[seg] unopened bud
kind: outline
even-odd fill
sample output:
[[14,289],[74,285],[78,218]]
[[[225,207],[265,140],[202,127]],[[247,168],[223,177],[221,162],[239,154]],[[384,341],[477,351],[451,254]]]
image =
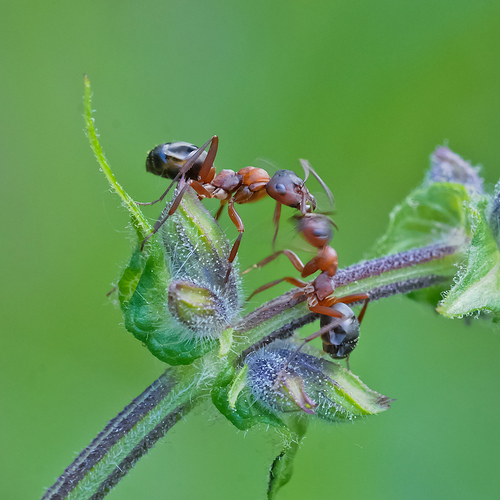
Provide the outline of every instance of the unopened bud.
[[[172,365],[187,365],[217,347],[217,340],[233,321],[239,312],[237,273],[232,270],[226,282],[230,244],[221,228],[200,202],[193,189],[188,189],[176,211],[168,219],[150,245],[149,254],[136,251],[120,283],[120,290],[127,290],[127,300],[122,300],[126,328],[159,359]],[[157,244],[160,235],[163,246]]]
[[371,390],[349,371],[332,362],[297,351],[293,345],[278,343],[276,347],[265,348],[249,355],[246,361],[248,365],[248,385],[255,398],[274,413],[297,412],[301,411],[331,421],[352,419],[356,417],[378,413],[389,408],[389,399]]
[[496,184],[494,194],[492,198],[489,203],[487,214],[488,214],[488,220],[490,228],[499,248],[500,248],[500,181]]
[[224,310],[224,302],[212,292],[205,288],[188,281],[173,281],[168,288],[168,307],[171,314],[180,322],[195,332],[201,337],[206,337],[215,336],[227,326],[228,316],[228,312]]
[[483,181],[479,175],[479,167],[473,167],[460,156],[444,146],[440,146],[431,154],[431,167],[428,176],[429,183],[440,182],[456,183],[464,185],[467,190],[470,194],[484,194]]

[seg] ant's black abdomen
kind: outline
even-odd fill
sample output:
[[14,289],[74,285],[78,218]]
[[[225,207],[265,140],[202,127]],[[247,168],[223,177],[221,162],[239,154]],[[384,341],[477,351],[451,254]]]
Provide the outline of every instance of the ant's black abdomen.
[[[194,154],[198,149],[195,145],[185,142],[181,142],[165,143],[157,146],[148,153],[146,164],[146,170],[151,173],[166,178],[174,179],[190,155]],[[207,153],[203,152],[188,171],[184,174],[187,179],[192,179],[197,180],[202,165]]]

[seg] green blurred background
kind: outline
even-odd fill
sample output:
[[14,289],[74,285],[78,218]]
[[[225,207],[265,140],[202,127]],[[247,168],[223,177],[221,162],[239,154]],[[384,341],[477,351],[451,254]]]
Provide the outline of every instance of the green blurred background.
[[[132,251],[127,215],[99,172],[83,131],[83,72],[93,84],[95,117],[105,152],[121,183],[137,200],[155,200],[166,182],[144,172],[146,151],[163,141],[180,140],[201,144],[215,133],[221,138],[217,167],[237,169],[249,165],[300,170],[298,158],[308,158],[334,192],[339,230],[334,241],[342,267],[360,260],[386,228],[389,210],[421,181],[432,149],[444,142],[471,162],[484,164],[484,176],[491,185],[499,178],[500,80],[500,4],[496,1],[259,1],[52,1],[4,2],[1,9],[0,152],[2,163],[3,261],[1,360],[1,498],[36,499],[118,411],[162,373],[163,366],[123,329],[120,310],[106,296]],[[500,338],[497,330],[484,325],[448,321],[408,299],[396,298],[370,306],[351,368],[372,388],[396,399],[390,412],[350,425],[313,424],[297,458],[295,476],[279,497],[284,500],[302,498],[493,498],[498,496],[498,393]],[[177,425],[109,496],[118,499],[263,499],[269,465],[276,454],[271,432],[239,433],[206,405]],[[243,269],[270,253],[272,201],[239,208],[246,227],[239,258]],[[246,293],[271,278],[292,272],[285,260],[244,280]],[[279,243],[298,250],[303,246],[290,228],[283,225]],[[222,220],[233,239],[237,233],[225,214]],[[147,213],[153,221],[161,208],[149,207]],[[267,294],[268,298],[287,289],[286,285]]]

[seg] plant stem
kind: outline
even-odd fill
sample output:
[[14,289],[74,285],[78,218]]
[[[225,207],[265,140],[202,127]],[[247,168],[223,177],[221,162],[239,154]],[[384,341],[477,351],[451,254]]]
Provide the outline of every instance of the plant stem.
[[131,214],[132,221],[137,233],[139,242],[152,232],[152,228],[142,214],[134,200],[132,199],[118,182],[107,161],[98,139],[98,134],[94,125],[94,120],[92,116],[91,97],[91,91],[90,82],[85,74],[84,79],[85,92],[84,101],[84,115],[86,127],[86,132],[93,152],[98,162],[102,172],[104,173],[111,187],[121,199],[123,204]]
[[[405,294],[411,291],[432,286],[445,281],[451,281],[456,272],[456,266],[462,258],[462,246],[438,245],[432,245],[359,263],[338,271],[336,275],[332,278],[336,296],[340,297],[358,293],[367,293],[372,301],[398,294]],[[319,316],[310,315],[305,295],[300,294],[301,288],[296,288],[265,304],[247,315],[234,327],[235,335],[240,334],[239,338],[240,344],[236,350],[240,353],[273,332],[282,328],[286,324],[297,321],[303,325],[309,322],[306,317],[313,321]]]
[[79,455],[41,499],[99,499],[104,497],[128,472],[143,455],[147,453],[165,433],[187,413],[191,410],[205,388],[198,384],[197,372],[194,365],[189,367],[170,367],[138,397],[106,425],[102,432]]
[[[42,499],[102,499],[154,445],[176,423],[191,410],[202,395],[208,393],[222,363],[215,351],[187,366],[170,367],[138,397],[106,425],[104,429],[64,472],[52,487],[47,490]],[[333,279],[337,297],[365,291],[373,301],[396,294],[402,294],[451,280],[456,271],[455,266],[459,260],[461,247],[440,245],[434,245],[360,263],[338,271]],[[225,359],[236,364],[249,352],[275,339],[290,336],[297,328],[315,320],[319,316],[309,312],[304,295],[296,296],[299,289],[295,289],[271,301],[245,316],[234,328],[235,343]]]

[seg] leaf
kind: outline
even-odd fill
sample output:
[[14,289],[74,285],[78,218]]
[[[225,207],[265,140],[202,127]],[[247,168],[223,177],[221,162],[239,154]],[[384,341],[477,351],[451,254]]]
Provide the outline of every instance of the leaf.
[[500,319],[500,252],[485,215],[485,201],[484,199],[477,209],[471,208],[474,214],[474,235],[467,251],[466,259],[457,276],[456,282],[438,308],[438,312],[449,318],[458,318],[480,312],[487,312],[492,313],[495,320]]
[[500,183],[496,185],[494,197],[489,197],[484,194],[482,179],[478,176],[478,168],[472,166],[447,148],[441,147],[431,157],[431,168],[423,185],[416,189],[391,213],[388,231],[375,246],[374,255],[378,256],[438,243],[461,245],[464,249],[456,255],[457,272],[452,284],[410,293],[411,298],[431,304],[435,307],[441,297],[445,296],[436,311],[450,318],[458,318],[480,312],[493,313],[493,319],[498,320],[500,315],[500,260],[499,243]]
[[391,213],[388,230],[383,237],[379,239],[370,255],[374,257],[382,256],[429,245],[439,242],[463,241],[464,237],[472,235],[468,216],[467,203],[470,197],[463,185],[438,182],[415,189],[401,204],[396,206]]
[[293,430],[289,435],[288,441],[285,445],[283,450],[276,458],[271,465],[270,470],[267,496],[268,500],[273,500],[280,489],[289,482],[293,474],[293,465],[296,454],[305,435],[307,428],[307,420],[304,418],[296,418],[294,420]]
[[486,211],[490,228],[499,248],[500,248],[500,179],[495,187],[494,193],[489,203]]
[[221,370],[213,386],[212,395],[212,401],[214,405],[219,411],[223,415],[237,428],[241,430],[247,430],[258,424],[270,425],[281,428],[282,430],[286,429],[284,422],[266,408],[255,401],[247,387],[243,384],[241,379],[245,376],[247,368],[245,367],[237,373],[231,363],[226,363],[225,367]]
[[[239,312],[238,284],[235,271],[231,272],[228,282],[224,282],[228,267],[229,243],[224,233],[190,187],[184,196],[179,208],[167,221],[153,238],[146,262],[141,254],[147,253],[136,250],[119,283],[119,289],[128,300],[121,300],[126,328],[159,359],[172,365],[189,364],[213,349],[218,345],[217,339]],[[170,209],[168,204],[163,213]]]
[[[188,364],[213,349],[217,344],[216,339],[239,312],[239,301],[237,273],[234,266],[226,284],[225,279],[228,267],[229,243],[224,233],[208,211],[204,208],[191,188],[187,190],[178,209],[153,237],[149,238],[142,252],[139,248],[142,241],[154,231],[135,202],[117,181],[105,157],[96,132],[92,115],[90,82],[85,75],[85,97],[84,102],[86,129],[90,144],[98,162],[110,185],[120,198],[130,214],[132,223],[137,235],[137,247],[119,281],[118,290],[126,328],[158,358],[172,365]],[[161,216],[168,212],[171,204],[167,204]]]
[[[411,192],[403,202],[391,211],[388,230],[383,237],[379,239],[370,255],[376,257],[387,255],[435,244],[466,246],[467,240],[472,234],[469,205],[470,205],[470,195],[466,186],[455,182],[437,182],[432,179],[473,178],[478,173],[464,162],[460,163],[458,156],[446,149],[442,155],[438,154],[442,148],[438,148],[437,152],[431,156],[431,168],[424,183]],[[413,292],[408,296],[414,300],[428,304],[435,308],[444,293],[452,284],[451,278],[434,287]],[[463,258],[463,252],[457,252],[453,258],[449,259],[449,271],[445,276],[452,276],[456,271],[452,266],[458,264]],[[465,168],[467,175],[459,175]],[[451,154],[454,161],[449,160]],[[451,162],[454,168],[449,167]]]
[[85,92],[84,103],[84,113],[86,128],[86,132],[92,149],[97,160],[111,187],[122,200],[124,206],[130,213],[133,226],[137,232],[138,238],[141,242],[153,230],[137,205],[117,181],[106,159],[103,151],[98,139],[98,135],[94,125],[94,119],[92,116],[91,95],[92,96],[90,81],[85,74],[84,79]]

